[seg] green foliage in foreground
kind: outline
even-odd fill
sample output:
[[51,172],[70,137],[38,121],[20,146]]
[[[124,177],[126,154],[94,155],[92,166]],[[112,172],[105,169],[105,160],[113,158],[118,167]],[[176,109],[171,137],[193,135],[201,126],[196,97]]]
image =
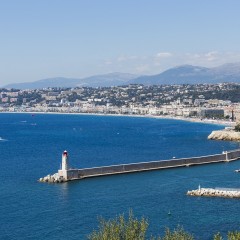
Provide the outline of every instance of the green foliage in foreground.
[[[100,219],[99,224],[98,230],[94,230],[88,237],[89,240],[147,240],[146,233],[149,225],[147,220],[143,216],[140,220],[136,219],[130,210],[128,218],[125,218],[123,214],[118,216],[114,219],[106,220],[102,218]],[[187,232],[181,227],[178,227],[172,231],[168,228],[166,228],[165,232],[162,237],[159,236],[155,237],[153,236],[147,239],[151,240],[194,240],[195,238],[191,234]],[[223,238],[219,232],[213,236],[213,240],[225,240],[223,239],[232,240],[240,240],[240,232],[234,231],[236,232],[229,232],[227,238]]]
[[188,232],[184,231],[184,229],[180,227],[176,228],[178,229],[174,229],[172,232],[168,227],[165,231],[165,235],[161,238],[160,237],[157,239],[162,240],[194,240],[194,237],[190,234]]
[[[228,232],[228,234],[227,239],[230,240],[240,240],[240,232],[235,231],[233,232]],[[222,234],[218,233],[215,235],[214,236],[213,240],[224,240],[224,238],[220,235]]]
[[229,232],[228,235],[228,240],[240,240],[240,232],[234,231],[236,232]]
[[97,231],[93,231],[93,233],[89,235],[88,239],[93,240],[135,240],[133,239],[145,240],[146,238],[146,232],[148,227],[148,223],[146,219],[144,217],[140,220],[134,217],[132,212],[130,212],[129,215],[128,219],[125,219],[124,215],[119,216],[114,219],[106,221],[107,220],[101,219],[100,218],[99,225],[99,230]]
[[[147,229],[149,225],[147,220],[143,217],[139,220],[135,218],[131,210],[127,219],[122,215],[120,215],[114,219],[109,220],[107,221],[102,218],[100,219],[99,224],[98,231],[94,230],[88,237],[89,240],[147,240],[146,235]],[[162,238],[153,236],[149,239],[154,240],[194,240],[193,236],[183,230],[183,229],[179,227],[171,232],[167,227],[165,234]]]

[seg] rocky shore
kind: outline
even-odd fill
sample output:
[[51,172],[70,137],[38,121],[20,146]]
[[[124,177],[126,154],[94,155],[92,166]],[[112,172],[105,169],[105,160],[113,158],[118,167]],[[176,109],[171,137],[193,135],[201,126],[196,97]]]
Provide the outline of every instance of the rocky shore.
[[208,139],[215,140],[219,140],[236,141],[240,141],[240,132],[237,132],[232,129],[233,128],[226,128],[223,130],[213,131],[208,137]]
[[213,197],[217,197],[234,198],[240,198],[240,190],[223,190],[219,189],[205,188],[198,188],[200,189],[189,191],[188,190],[187,195],[192,196],[200,196]]
[[56,183],[60,183],[65,182],[65,179],[61,176],[58,175],[58,173],[54,173],[56,174],[50,175],[50,174],[44,177],[39,179],[38,181],[41,182]]

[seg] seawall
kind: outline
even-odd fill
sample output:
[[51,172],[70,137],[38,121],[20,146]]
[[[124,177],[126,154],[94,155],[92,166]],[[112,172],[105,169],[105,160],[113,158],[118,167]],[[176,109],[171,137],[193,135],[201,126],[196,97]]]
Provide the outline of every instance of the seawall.
[[235,160],[240,159],[240,148],[239,150],[224,152],[221,154],[212,155],[197,157],[166,160],[162,160],[156,161],[127,164],[125,164],[90,168],[78,169],[73,169],[67,170],[67,181],[72,180],[82,179],[92,177],[111,175],[129,173],[154,170],[172,168],[180,167],[197,165],[214,163],[223,162],[227,162]]

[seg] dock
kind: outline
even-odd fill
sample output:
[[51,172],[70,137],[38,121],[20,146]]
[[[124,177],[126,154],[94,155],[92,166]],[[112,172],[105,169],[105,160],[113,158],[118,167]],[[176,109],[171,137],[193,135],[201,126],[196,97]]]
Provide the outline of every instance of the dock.
[[49,182],[58,183],[70,181],[75,180],[80,180],[86,178],[103,176],[121,174],[132,173],[157,170],[173,168],[182,167],[188,167],[198,165],[224,162],[228,162],[240,159],[240,149],[232,151],[225,151],[220,154],[211,155],[198,157],[174,159],[168,160],[162,160],[146,162],[135,163],[105,166],[98,167],[77,169],[73,169],[69,167],[68,158],[68,154],[65,150],[62,155],[62,166],[60,170],[56,173],[52,175],[49,174],[45,177],[39,179],[40,182]]

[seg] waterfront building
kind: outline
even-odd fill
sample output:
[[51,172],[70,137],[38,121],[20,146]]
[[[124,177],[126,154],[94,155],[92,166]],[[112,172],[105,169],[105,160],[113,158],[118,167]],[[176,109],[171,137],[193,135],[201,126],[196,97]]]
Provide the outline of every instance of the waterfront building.
[[222,109],[201,109],[199,113],[200,117],[205,118],[220,118],[224,117],[224,110]]

